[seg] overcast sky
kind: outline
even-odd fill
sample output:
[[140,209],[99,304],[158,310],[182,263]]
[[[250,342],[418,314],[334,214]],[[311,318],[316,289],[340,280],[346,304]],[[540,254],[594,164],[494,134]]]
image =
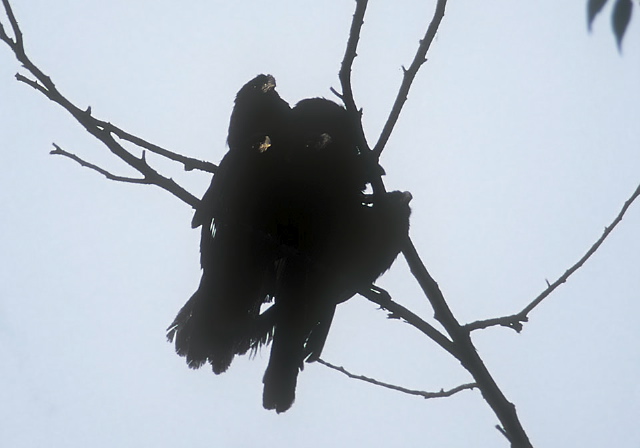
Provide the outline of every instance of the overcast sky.
[[[0,56],[0,439],[6,447],[134,447],[365,446],[504,447],[508,444],[494,427],[499,422],[477,391],[465,391],[451,398],[427,401],[352,380],[315,363],[300,375],[296,403],[282,416],[261,409],[261,380],[269,352],[237,359],[227,373],[216,377],[206,368],[192,372],[165,340],[165,329],[199,281],[198,232],[190,229],[191,208],[159,188],[115,183],[66,159],[48,155],[52,142],[116,173],[132,175],[62,109],[13,77],[21,68],[5,45]],[[587,33],[584,1],[496,2],[451,1],[434,44],[410,94],[404,112],[382,158],[388,188],[413,192],[411,237],[461,322],[516,313],[566,270],[593,244],[640,181],[640,26],[636,10],[620,55],[611,32],[608,7]],[[292,104],[305,97],[332,97],[355,3],[351,1],[160,1],[31,0],[13,2],[30,56],[80,108],[92,107],[93,115],[175,151],[217,163],[223,155],[229,116],[236,91],[259,72],[275,75],[281,96]],[[637,447],[640,442],[640,203],[636,205],[591,261],[533,312],[522,334],[498,327],[473,334],[479,352],[517,411],[535,447]],[[434,391],[471,381],[456,361],[416,330],[386,315],[364,299],[356,298],[339,308],[323,357],[355,372],[411,388]],[[356,101],[363,109],[368,142],[375,143],[401,80],[403,64],[408,66],[429,21],[435,1],[371,1],[353,74]],[[433,323],[431,310],[401,259],[379,282],[399,301]],[[149,156],[148,161],[200,197],[210,177]]]

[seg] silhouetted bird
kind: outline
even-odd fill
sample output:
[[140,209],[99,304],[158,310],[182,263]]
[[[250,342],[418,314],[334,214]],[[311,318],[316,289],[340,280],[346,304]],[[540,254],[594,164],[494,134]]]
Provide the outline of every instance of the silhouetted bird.
[[411,193],[395,191],[377,196],[369,206],[365,204],[353,210],[345,219],[345,227],[342,233],[335,253],[331,258],[332,262],[327,265],[326,276],[320,289],[324,297],[318,300],[319,306],[318,317],[305,345],[305,357],[308,362],[316,361],[320,356],[325,343],[337,304],[344,302],[360,291],[367,290],[376,279],[389,269],[401,250],[408,236],[410,211],[409,203],[412,198]]
[[263,406],[278,412],[286,411],[294,401],[297,376],[305,358],[312,362],[320,356],[337,304],[352,297],[359,289],[366,288],[389,267],[399,252],[408,230],[410,196],[397,192],[384,195],[371,206],[363,205],[367,166],[356,144],[356,136],[345,109],[330,101],[316,98],[300,101],[292,111],[292,141],[288,158],[290,180],[279,198],[280,216],[276,221],[280,227],[274,232],[282,243],[297,249],[294,253],[279,260],[276,280],[274,313],[275,325],[270,360],[264,378]]
[[349,210],[360,205],[365,184],[358,170],[358,151],[345,109],[328,100],[317,98],[300,101],[291,112],[291,139],[287,154],[287,182],[278,196],[271,233],[282,244],[294,250],[278,259],[273,294],[276,300],[272,310],[274,329],[270,358],[264,377],[263,406],[278,412],[286,411],[294,401],[298,372],[302,368],[305,342],[315,324],[317,303],[318,273],[333,244],[337,243],[341,221]]
[[[226,371],[235,356],[272,341],[269,363],[264,376],[263,406],[281,413],[289,409],[294,400],[298,374],[305,360],[314,361],[320,356],[327,337],[336,306],[366,288],[389,268],[401,249],[409,228],[409,193],[381,193],[368,202],[363,192],[371,174],[371,166],[358,148],[355,130],[344,108],[328,100],[317,98],[300,101],[293,110],[276,94],[274,78],[268,75],[259,75],[238,92],[229,127],[229,149],[194,215],[192,227],[202,226],[200,251],[203,273],[199,288],[180,311],[168,330],[168,338],[175,341],[176,353],[186,357],[189,367],[197,368],[208,362],[216,374]],[[269,309],[260,314],[261,305],[273,301]]]
[[278,412],[285,412],[294,402],[297,377],[305,358],[309,363],[318,359],[324,346],[337,305],[347,300],[360,291],[368,289],[375,280],[390,267],[400,251],[408,234],[410,209],[408,204],[412,196],[408,193],[392,192],[385,193],[370,206],[361,204],[343,216],[343,227],[331,235],[330,246],[313,257],[301,254],[282,260],[275,297],[276,321],[269,364],[264,379],[263,405]]
[[168,340],[175,340],[176,353],[185,357],[190,368],[198,368],[208,361],[217,375],[229,367],[234,355],[245,353],[255,337],[264,337],[263,333],[254,337],[253,321],[266,297],[267,277],[275,261],[273,257],[274,250],[266,233],[265,224],[271,209],[272,190],[280,180],[279,171],[287,137],[289,106],[275,91],[275,79],[269,75],[259,75],[248,83],[238,92],[230,122],[228,140],[229,150],[222,160],[210,186],[197,209],[192,222],[193,227],[202,226],[200,250],[203,275],[198,289],[181,310],[168,329]]

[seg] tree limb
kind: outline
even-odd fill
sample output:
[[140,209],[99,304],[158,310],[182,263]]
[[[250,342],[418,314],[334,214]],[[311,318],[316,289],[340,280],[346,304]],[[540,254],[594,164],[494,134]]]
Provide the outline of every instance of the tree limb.
[[547,288],[522,310],[518,313],[513,315],[477,321],[465,325],[464,328],[468,331],[482,329],[498,325],[511,328],[518,332],[522,331],[522,322],[527,322],[529,313],[535,308],[559,286],[567,281],[570,276],[583,266],[586,261],[595,253],[615,228],[622,220],[627,211],[632,204],[640,195],[640,184],[623,205],[620,211],[613,221],[605,229],[603,233],[600,237],[578,261],[566,271],[553,283],[549,284]]
[[15,78],[20,82],[22,82],[37,90],[42,93],[46,96],[48,97],[49,93],[47,89],[39,83],[37,81],[30,79],[19,73],[16,73]]
[[407,239],[403,253],[412,273],[430,302],[434,310],[434,316],[443,326],[451,338],[455,347],[457,358],[474,379],[484,398],[498,418],[513,447],[524,448],[532,447],[527,435],[518,418],[515,407],[505,396],[498,386],[483,362],[471,340],[469,332],[459,324],[449,307],[436,281],[432,278],[419,256],[411,240]]
[[[169,192],[194,208],[200,203],[198,199],[170,178],[165,177],[151,167],[143,157],[139,158],[128,151],[113,138],[119,131],[123,138],[175,161],[178,155],[131,135],[108,123],[94,118],[91,114],[91,108],[82,110],[66,98],[57,88],[51,79],[35,65],[25,53],[24,44],[19,26],[8,0],[1,0],[15,35],[15,40],[10,38],[2,27],[0,27],[0,40],[4,41],[12,50],[16,58],[28,72],[34,76],[35,80],[18,73],[16,76],[17,80],[30,86],[42,93],[50,100],[58,104],[68,111],[87,131],[107,146],[112,153],[142,174],[147,183],[155,185]],[[187,169],[186,159],[188,159],[189,166],[195,168],[201,166],[203,162],[179,156]]]
[[16,40],[11,40],[6,34],[0,24],[1,31],[0,34],[1,39],[6,41],[5,38],[10,41],[15,45],[21,48],[23,47],[23,36],[11,7],[8,0],[2,0],[5,10],[13,31]]
[[[369,164],[373,167],[377,166],[377,159],[374,160],[371,150],[367,141],[362,122],[362,110],[357,107],[354,96],[351,81],[351,74],[353,63],[357,55],[357,47],[359,42],[361,29],[364,23],[364,16],[367,8],[368,0],[356,0],[356,9],[353,16],[344,56],[339,73],[339,78],[342,90],[342,94],[340,94],[333,89],[332,90],[344,103],[353,126],[357,133],[357,144],[361,152]],[[385,190],[380,174],[370,179],[374,192],[384,192]]]
[[448,390],[441,389],[439,392],[429,392],[410,389],[388,383],[382,382],[366,376],[354,374],[350,372],[343,367],[334,365],[319,358],[317,362],[329,368],[337,371],[345,375],[350,378],[362,381],[382,387],[407,394],[416,396],[420,396],[426,399],[449,397],[464,390],[470,390],[478,387],[475,383],[470,383],[461,385]]
[[344,57],[341,66],[339,77],[342,88],[342,94],[337,94],[343,101],[347,110],[352,113],[357,113],[358,109],[355,102],[351,82],[351,72],[353,63],[357,54],[357,48],[360,36],[361,29],[364,23],[364,16],[367,8],[368,0],[356,0],[356,9],[354,13],[352,21]]
[[421,41],[413,61],[408,69],[403,68],[404,76],[395,101],[388,118],[384,126],[380,136],[373,150],[373,154],[378,160],[389,139],[405,103],[411,86],[419,69],[426,61],[426,55],[435,36],[445,12],[447,0],[438,0],[433,17],[429,25],[424,37]]
[[132,178],[115,175],[102,168],[84,160],[75,154],[67,152],[54,143],[52,144],[56,148],[49,153],[52,155],[60,155],[71,159],[81,165],[97,172],[103,175],[108,179],[121,182],[140,184],[150,184],[151,182],[144,178]]
[[118,136],[120,139],[128,141],[136,145],[168,159],[183,164],[185,171],[191,171],[195,169],[211,173],[215,173],[217,169],[217,165],[209,162],[188,157],[171,151],[149,142],[141,138],[131,134],[108,122],[97,120],[95,121],[100,123],[105,130]]
[[448,338],[435,328],[415,314],[401,305],[393,301],[388,292],[381,288],[376,287],[358,292],[370,301],[378,305],[382,308],[390,312],[389,318],[399,318],[405,321],[420,331],[440,345],[441,347],[454,356],[456,356],[454,344]]

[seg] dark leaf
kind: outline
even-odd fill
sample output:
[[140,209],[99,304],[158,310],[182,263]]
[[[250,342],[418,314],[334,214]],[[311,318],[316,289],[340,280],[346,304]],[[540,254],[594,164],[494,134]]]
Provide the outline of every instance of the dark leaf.
[[632,6],[632,0],[617,0],[612,13],[612,25],[619,49],[620,49],[624,35],[631,18]]
[[591,31],[592,23],[595,18],[600,12],[604,6],[607,2],[607,0],[588,0],[587,10],[588,18],[588,25],[589,31]]

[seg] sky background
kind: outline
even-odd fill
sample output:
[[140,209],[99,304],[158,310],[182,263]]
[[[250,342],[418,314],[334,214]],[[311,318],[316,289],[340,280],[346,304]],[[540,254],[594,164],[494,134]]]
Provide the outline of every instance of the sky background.
[[[4,44],[0,50],[0,438],[10,447],[112,447],[387,446],[505,447],[506,441],[494,427],[498,420],[477,391],[465,391],[451,398],[427,401],[353,380],[315,363],[301,372],[295,406],[282,416],[261,409],[261,381],[269,351],[236,360],[228,372],[217,377],[205,368],[192,372],[165,339],[165,329],[199,283],[198,232],[190,229],[191,208],[157,187],[115,183],[64,158],[48,155],[52,142],[116,173],[135,174],[82,129],[65,111],[13,77],[21,68]],[[412,191],[412,239],[461,323],[518,312],[578,259],[602,233],[640,181],[640,27],[637,9],[620,54],[616,48],[607,7],[588,34],[584,1],[493,2],[452,1],[382,159],[388,188]],[[259,72],[275,75],[281,96],[292,104],[305,97],[332,97],[355,3],[351,1],[164,1],[27,0],[13,2],[29,55],[80,108],[92,105],[93,115],[174,151],[217,163],[223,155],[229,116],[236,91]],[[591,261],[533,312],[521,335],[500,327],[473,333],[477,349],[516,410],[535,447],[638,447],[640,443],[640,204],[636,204]],[[340,306],[323,358],[352,371],[411,388],[433,391],[469,382],[470,377],[454,359],[412,327],[392,319],[361,297]],[[354,90],[370,144],[376,141],[401,81],[402,65],[408,66],[430,20],[435,1],[370,1],[353,74]],[[401,258],[379,282],[398,301],[436,325],[427,303]],[[180,166],[149,156],[148,161],[200,197],[210,182],[209,174],[182,171]]]

